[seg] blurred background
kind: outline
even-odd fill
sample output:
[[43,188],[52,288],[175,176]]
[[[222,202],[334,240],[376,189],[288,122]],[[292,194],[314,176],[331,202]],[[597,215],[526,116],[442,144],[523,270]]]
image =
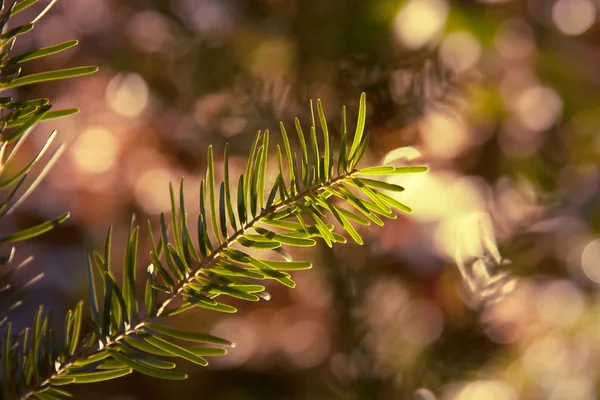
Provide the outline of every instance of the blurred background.
[[[408,189],[398,197],[415,210],[381,227],[361,227],[366,245],[346,244],[330,250],[324,244],[301,254],[317,265],[310,271],[295,274],[296,290],[271,286],[272,301],[256,304],[232,303],[241,309],[233,315],[191,311],[173,318],[174,326],[208,331],[236,342],[237,347],[204,369],[181,362],[190,379],[182,382],[159,381],[137,373],[112,382],[72,387],[81,399],[168,399],[182,396],[207,399],[450,399],[462,400],[565,399],[600,399],[600,129],[600,30],[598,0],[91,0],[61,0],[34,30],[18,39],[17,48],[23,51],[75,38],[81,41],[78,48],[32,64],[26,72],[93,64],[101,71],[89,77],[21,90],[21,98],[50,97],[57,108],[81,107],[80,115],[40,125],[30,144],[31,155],[54,127],[68,151],[6,229],[10,232],[71,210],[73,218],[50,233],[17,248],[17,258],[36,255],[30,274],[46,271],[46,278],[28,289],[26,303],[13,317],[19,325],[30,323],[36,306],[42,302],[59,316],[87,294],[83,238],[99,249],[110,224],[123,243],[133,212],[142,224],[169,209],[168,184],[185,176],[188,201],[197,204],[199,180],[204,177],[207,145],[212,144],[219,156],[229,141],[235,175],[241,170],[255,132],[269,128],[277,133],[279,120],[289,125],[296,115],[306,123],[310,117],[308,99],[321,98],[330,122],[337,127],[344,103],[353,128],[360,94],[366,91],[371,145],[363,165],[406,160],[427,163],[432,171],[417,178],[397,180]],[[124,246],[115,245],[116,257],[122,258]]]

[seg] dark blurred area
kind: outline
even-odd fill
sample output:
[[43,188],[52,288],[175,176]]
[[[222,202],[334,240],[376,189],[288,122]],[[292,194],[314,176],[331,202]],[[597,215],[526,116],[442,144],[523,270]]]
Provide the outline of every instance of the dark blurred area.
[[[69,146],[64,156],[11,223],[20,228],[71,210],[72,218],[57,230],[17,248],[17,257],[36,256],[33,269],[46,271],[46,278],[28,290],[25,304],[13,317],[18,324],[30,323],[34,308],[42,302],[59,316],[87,294],[84,264],[84,237],[98,249],[110,224],[115,232],[115,256],[122,260],[131,213],[143,223],[170,209],[168,184],[185,176],[190,210],[198,201],[199,180],[204,177],[208,144],[220,155],[228,141],[233,174],[241,174],[255,131],[269,129],[277,136],[280,120],[290,127],[296,115],[306,124],[310,118],[309,99],[321,99],[338,142],[341,107],[345,103],[353,129],[361,91],[367,93],[370,146],[364,165],[407,160],[426,162],[432,170],[423,176],[393,178],[408,189],[397,197],[415,210],[381,227],[363,227],[364,247],[350,242],[332,250],[323,245],[300,255],[316,264],[311,271],[296,273],[297,289],[270,286],[272,300],[255,304],[231,303],[241,309],[236,315],[191,311],[173,318],[174,326],[210,332],[237,342],[237,347],[205,368],[180,364],[191,377],[183,382],[160,381],[135,373],[124,379],[72,388],[81,399],[166,399],[184,397],[225,400],[250,399],[409,399],[422,387],[418,399],[494,400],[599,398],[600,356],[600,161],[600,26],[597,22],[598,2],[593,0],[170,0],[61,0],[31,33],[20,38],[16,47],[23,51],[72,39],[81,40],[78,48],[27,66],[29,72],[79,65],[99,65],[100,72],[90,77],[40,86],[17,93],[25,99],[48,95],[57,107],[81,107],[79,115],[42,124],[34,135],[42,140],[54,127]],[[148,254],[148,234],[141,235],[142,254]],[[140,272],[150,260],[140,255]]]

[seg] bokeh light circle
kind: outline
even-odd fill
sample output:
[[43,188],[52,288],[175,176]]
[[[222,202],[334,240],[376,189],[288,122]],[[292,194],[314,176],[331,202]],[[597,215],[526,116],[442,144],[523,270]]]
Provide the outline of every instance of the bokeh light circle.
[[590,0],[557,0],[552,9],[552,18],[554,23],[561,32],[567,35],[575,36],[585,33],[594,24],[596,17],[596,9],[594,3]]

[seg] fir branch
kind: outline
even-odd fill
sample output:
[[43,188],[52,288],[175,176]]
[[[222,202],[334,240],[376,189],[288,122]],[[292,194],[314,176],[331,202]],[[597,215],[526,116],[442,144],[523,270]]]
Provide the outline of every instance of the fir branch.
[[[62,366],[42,382],[35,388],[23,394],[19,399],[25,399],[29,398],[39,390],[50,384],[52,380],[62,375],[66,372],[78,362],[94,356],[100,351],[110,348],[130,336],[139,334],[146,327],[161,316],[171,302],[177,299],[183,291],[186,286],[189,285],[200,272],[214,267],[219,259],[223,256],[223,252],[237,242],[238,238],[268,216],[287,207],[291,206],[305,197],[316,194],[320,190],[327,186],[332,186],[343,181],[344,179],[355,175],[358,170],[355,170],[350,173],[334,178],[325,184],[321,184],[294,196],[279,204],[263,210],[264,211],[238,230],[210,255],[200,263],[195,269],[194,275],[183,280],[176,287],[173,294],[164,300],[157,312],[156,318],[142,318],[132,327],[111,337],[105,338],[102,348],[91,349],[86,353]],[[231,343],[230,345],[235,348],[235,344]],[[223,341],[222,344],[227,344],[227,341]]]
[[[6,191],[0,201],[0,219],[11,214],[29,197],[63,152],[64,148],[61,144],[48,159],[44,160],[56,136],[56,131],[52,132],[35,157],[24,167],[15,165],[19,151],[39,122],[59,118],[77,113],[79,109],[51,110],[52,104],[45,98],[21,101],[8,97],[0,97],[0,188]],[[55,1],[50,2],[43,11],[23,25],[8,30],[7,26],[13,16],[35,4],[38,0],[13,1],[7,8],[4,1],[0,1],[0,29],[3,33],[0,37],[0,92],[26,84],[70,77],[95,72],[95,67],[65,71],[56,71],[22,76],[22,71],[19,65],[28,61],[57,54],[76,45],[76,40],[40,49],[36,49],[21,55],[13,55],[13,48],[18,37],[31,31],[35,23],[48,11]],[[6,282],[15,272],[20,270],[30,262],[31,257],[16,266],[11,264],[16,249],[11,246],[8,257],[2,257],[0,264],[2,268],[0,295],[0,327],[8,322],[8,314],[24,302],[19,296],[22,289],[38,281],[44,275],[39,273],[18,288]],[[54,219],[43,222],[33,227],[10,233],[3,233],[0,243],[9,243],[31,239],[53,229],[70,215],[66,213]],[[36,177],[32,173],[33,168],[40,163],[44,165]]]
[[[302,157],[293,152],[284,124],[280,125],[283,147],[277,146],[278,173],[272,185],[267,185],[270,132],[258,133],[252,145],[244,174],[230,184],[227,148],[224,159],[224,181],[216,186],[213,149],[209,147],[206,179],[201,182],[196,244],[192,243],[181,182],[178,205],[171,186],[171,222],[168,228],[164,214],[160,219],[160,234],[156,243],[149,223],[152,248],[150,255],[151,263],[146,272],[143,308],[138,303],[136,270],[139,228],[133,219],[127,239],[122,285],[117,284],[111,269],[112,236],[109,228],[103,253],[90,251],[87,257],[90,296],[87,313],[81,302],[64,316],[63,343],[57,343],[48,315],[40,306],[30,327],[15,334],[11,323],[4,319],[4,341],[0,347],[0,399],[65,399],[73,396],[59,387],[73,383],[89,383],[118,378],[134,371],[166,379],[186,379],[186,374],[170,371],[176,364],[164,358],[182,358],[202,366],[207,365],[206,357],[223,355],[234,343],[208,334],[177,330],[161,324],[164,318],[197,307],[229,313],[238,311],[233,307],[217,300],[227,296],[249,301],[269,300],[270,296],[257,281],[274,280],[290,288],[296,286],[289,272],[311,268],[310,263],[292,260],[283,247],[312,247],[320,237],[329,246],[347,241],[327,219],[333,217],[338,226],[359,244],[364,243],[353,223],[383,225],[383,218],[397,218],[392,209],[410,213],[410,208],[382,191],[401,192],[404,188],[375,179],[381,175],[424,172],[427,167],[377,166],[361,169],[357,167],[368,146],[369,134],[364,131],[366,120],[366,99],[361,95],[355,134],[347,138],[347,126],[343,109],[341,142],[336,151],[321,102],[316,101],[317,119],[311,102],[312,123],[306,138],[299,120],[294,120]],[[12,212],[28,196],[55,161],[57,156],[52,156],[45,169],[22,195],[16,195],[31,168],[41,159],[54,138],[53,133],[35,158],[15,175],[4,177],[4,171],[32,130],[41,121],[75,114],[76,109],[52,111],[48,98],[18,102],[6,97],[0,99],[0,186],[12,188],[0,207],[0,218]],[[29,31],[57,0],[53,0],[42,12],[28,23],[8,30],[4,29],[10,17],[34,5],[38,0],[16,0],[0,17],[0,60],[0,91],[36,83],[79,76],[95,72],[96,67],[79,67],[22,76],[19,64],[66,50],[77,43],[73,41],[35,50],[16,57],[11,54],[16,39]],[[66,215],[32,228],[5,236],[0,241],[9,242],[31,238],[48,230],[65,219]],[[278,262],[253,252],[273,251],[284,260]],[[205,344],[199,347],[175,344],[172,339]],[[9,256],[0,258],[0,264],[10,264],[14,250]],[[84,335],[83,320],[89,323],[91,331]],[[176,299],[182,302],[181,306],[171,307]],[[232,193],[238,193],[234,205]],[[318,136],[316,121],[321,125]]]
[[[285,172],[281,148],[277,146],[279,172],[265,202],[269,132],[256,134],[245,172],[238,179],[237,214],[230,195],[227,152],[225,156],[224,181],[216,191],[212,146],[208,150],[207,178],[200,185],[200,211],[198,217],[198,246],[191,245],[182,181],[178,206],[171,186],[171,234],[169,239],[165,216],[161,214],[158,246],[152,239],[151,263],[146,278],[145,313],[140,313],[135,291],[138,229],[133,222],[128,235],[122,287],[116,284],[111,271],[111,229],[107,237],[103,255],[94,251],[88,255],[88,272],[90,276],[90,310],[88,318],[93,330],[86,338],[80,338],[82,311],[81,306],[66,315],[64,350],[52,353],[49,347],[35,344],[50,334],[39,330],[41,311],[37,315],[32,339],[15,343],[14,348],[27,348],[28,365],[12,364],[3,370],[4,379],[7,374],[23,389],[17,398],[60,398],[46,393],[56,386],[117,378],[135,371],[166,379],[185,379],[185,374],[168,371],[174,364],[155,356],[182,358],[200,365],[207,365],[204,357],[225,354],[226,350],[218,347],[182,347],[171,342],[166,338],[233,346],[228,340],[204,334],[176,330],[157,323],[165,318],[196,306],[222,312],[235,312],[236,308],[216,301],[223,295],[250,301],[269,298],[264,286],[249,281],[271,279],[291,288],[295,286],[290,274],[285,272],[310,268],[310,263],[292,260],[281,246],[311,247],[316,244],[315,238],[322,238],[330,247],[335,243],[345,243],[346,239],[324,220],[328,214],[358,243],[362,245],[362,239],[350,222],[383,224],[381,217],[395,219],[393,208],[410,213],[410,208],[382,192],[386,190],[400,192],[404,188],[367,177],[385,174],[425,172],[427,167],[371,167],[360,169],[356,167],[365,151],[369,135],[365,134],[366,98],[362,94],[356,132],[349,148],[342,148],[336,166],[324,111],[319,101],[317,107],[323,142],[327,144],[320,151],[314,118],[308,141],[312,150],[312,159],[305,149],[306,140],[299,122],[295,124],[304,154],[299,160],[292,151],[285,127],[280,125],[287,167]],[[250,254],[245,248],[260,251],[274,250],[283,257],[283,261],[274,261]],[[103,284],[101,311],[97,301],[93,265],[100,273]],[[14,351],[6,348],[2,357],[12,360]],[[169,308],[176,299],[183,301],[181,306]],[[53,362],[39,362],[39,353]],[[234,232],[227,229],[227,218]],[[167,294],[160,301],[161,291]],[[346,209],[343,204],[351,206],[352,210]]]

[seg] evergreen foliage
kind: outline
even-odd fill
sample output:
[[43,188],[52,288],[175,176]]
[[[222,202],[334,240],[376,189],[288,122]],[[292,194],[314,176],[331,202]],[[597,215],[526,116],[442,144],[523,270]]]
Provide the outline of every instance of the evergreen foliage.
[[[49,99],[43,98],[21,101],[14,99],[8,91],[15,88],[48,81],[75,77],[96,72],[97,67],[83,67],[41,72],[33,74],[22,75],[22,67],[24,63],[64,51],[76,46],[78,42],[74,40],[38,49],[19,55],[13,55],[12,51],[18,37],[32,30],[37,22],[45,15],[55,2],[51,2],[38,14],[27,23],[8,29],[8,23],[10,18],[21,13],[38,2],[34,0],[20,0],[7,6],[4,1],[0,1],[0,102],[0,187],[3,191],[3,197],[0,203],[0,219],[11,215],[32,193],[64,151],[64,146],[60,145],[49,157],[45,157],[52,147],[57,135],[56,131],[52,132],[33,159],[23,167],[16,164],[17,154],[29,137],[33,129],[39,122],[67,116],[77,113],[77,108],[53,110]],[[7,314],[22,304],[24,300],[18,298],[18,292],[9,281],[14,272],[28,265],[32,258],[28,258],[18,264],[13,263],[15,248],[11,247],[7,254],[0,257],[0,264],[3,270],[0,279],[0,326],[7,324]],[[0,243],[13,243],[33,238],[50,230],[68,218],[70,214],[66,213],[52,220],[0,237]],[[19,289],[22,289],[38,281],[43,273],[32,278]],[[36,177],[31,173],[38,164],[44,164]]]
[[[292,289],[295,285],[291,273],[311,268],[310,262],[291,259],[286,247],[314,247],[319,239],[329,246],[347,241],[344,232],[359,245],[363,240],[354,225],[384,224],[384,219],[396,219],[395,210],[410,213],[411,209],[387,193],[404,191],[403,187],[377,179],[386,175],[426,172],[425,166],[374,166],[362,168],[359,164],[369,144],[369,134],[365,132],[366,99],[364,93],[361,97],[355,132],[349,133],[343,108],[340,144],[335,147],[321,102],[316,101],[316,114],[311,103],[312,125],[304,128],[296,118],[294,130],[300,145],[299,151],[293,151],[285,125],[280,126],[282,145],[274,145],[269,131],[259,132],[255,136],[244,172],[237,177],[230,176],[227,146],[224,151],[223,182],[218,182],[212,145],[208,149],[206,177],[200,182],[198,210],[186,210],[183,179],[177,191],[170,186],[171,207],[170,215],[161,214],[156,232],[150,220],[147,225],[151,243],[150,262],[143,277],[136,276],[140,228],[133,218],[125,245],[126,255],[123,264],[116,266],[112,256],[112,235],[109,227],[103,250],[87,252],[89,296],[87,303],[81,302],[64,316],[64,331],[57,335],[51,327],[50,315],[40,306],[30,327],[16,333],[11,323],[5,319],[3,341],[0,347],[1,399],[65,399],[73,397],[62,387],[74,383],[89,383],[114,379],[136,371],[157,378],[176,380],[185,379],[187,375],[175,370],[174,359],[181,358],[202,366],[208,365],[207,358],[224,354],[235,344],[209,334],[178,330],[167,326],[166,318],[196,307],[227,313],[235,313],[237,309],[226,302],[228,297],[254,302],[271,298],[265,289],[266,281],[273,280]],[[43,12],[27,24],[7,30],[0,36],[2,77],[0,91],[25,85],[89,74],[95,71],[96,67],[81,67],[21,76],[20,64],[72,48],[77,42],[70,41],[16,56],[9,54],[18,35],[29,32],[54,1]],[[52,111],[49,99],[39,99],[21,102],[5,97],[0,99],[3,108],[0,174],[38,122],[72,114],[76,109]],[[8,215],[31,193],[62,151],[62,147],[46,162],[46,167],[22,194],[18,194],[30,170],[42,158],[55,136],[54,132],[34,160],[12,177],[1,176],[0,186],[11,189],[0,206],[1,216]],[[67,213],[51,221],[1,238],[0,242],[16,242],[42,234],[68,218]],[[2,8],[1,25],[5,27],[10,17],[35,4],[38,0],[22,0]],[[118,284],[114,274],[115,268],[123,268],[123,281]],[[3,265],[10,265],[14,251],[0,259]],[[145,281],[143,293],[137,291],[139,280]]]

